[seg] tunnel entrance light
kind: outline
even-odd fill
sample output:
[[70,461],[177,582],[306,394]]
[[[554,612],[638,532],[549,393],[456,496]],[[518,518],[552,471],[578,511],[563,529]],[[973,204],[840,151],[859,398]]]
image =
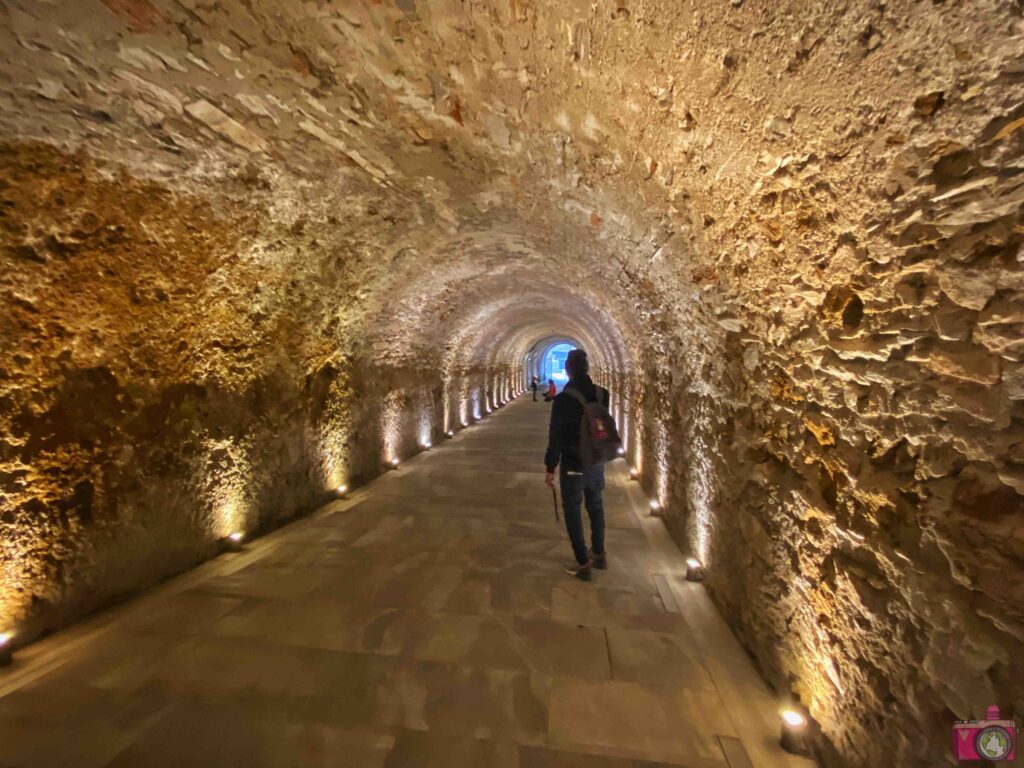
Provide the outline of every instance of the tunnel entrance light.
[[0,634],[0,667],[10,665],[13,661],[13,656],[11,647],[14,636],[13,632],[4,632]]
[[686,581],[699,582],[703,580],[703,566],[696,558],[687,558],[686,563],[687,567],[686,576]]
[[782,749],[792,754],[801,755],[807,755],[809,751],[807,744],[807,719],[798,711],[794,709],[783,709],[780,714],[782,720],[780,742]]

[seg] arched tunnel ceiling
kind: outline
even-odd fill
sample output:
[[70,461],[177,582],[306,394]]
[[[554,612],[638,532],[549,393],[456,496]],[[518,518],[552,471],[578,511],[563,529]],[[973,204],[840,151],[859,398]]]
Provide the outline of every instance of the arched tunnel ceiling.
[[[430,285],[417,283],[415,296],[396,296],[370,325],[375,328],[376,354],[393,361],[415,359],[435,349],[439,339],[447,339],[449,363],[464,367],[498,361],[508,363],[521,358],[527,345],[544,329],[571,332],[588,343],[612,367],[621,371],[629,360],[622,328],[629,329],[632,324],[625,312],[616,315],[614,306],[600,306],[598,295],[589,300],[573,289],[551,284],[551,278],[539,271],[533,274],[499,270],[467,279],[435,292]],[[420,311],[402,311],[409,306],[419,306]]]
[[[1024,507],[1024,280],[1023,273],[1024,23],[1020,1],[805,0],[2,0],[0,7],[0,410],[0,573],[0,621],[59,622],[208,555],[224,521],[245,511],[262,526],[320,501],[309,488],[378,472],[383,452],[410,452],[442,419],[468,418],[487,387],[503,386],[539,339],[562,334],[579,339],[617,388],[633,460],[675,538],[707,561],[707,587],[774,682],[801,695],[834,749],[829,766],[937,763],[943,717],[1022,697],[1024,550],[1017,521]],[[165,529],[194,544],[168,554]]]
[[[93,154],[127,162],[136,172],[184,190],[205,188],[214,179],[234,180],[220,205],[235,197],[264,202],[272,220],[294,232],[317,232],[282,259],[281,250],[294,247],[265,234],[254,237],[252,262],[288,261],[300,269],[317,269],[353,219],[361,219],[352,236],[371,245],[359,263],[346,265],[368,301],[356,311],[370,320],[357,335],[371,342],[379,330],[385,354],[403,355],[396,348],[417,349],[414,337],[390,332],[400,325],[415,333],[429,317],[481,317],[463,283],[478,275],[491,275],[490,297],[517,292],[520,276],[533,272],[534,282],[592,291],[616,321],[637,328],[651,317],[645,306],[672,307],[654,294],[684,294],[693,246],[687,202],[651,173],[651,161],[639,157],[617,114],[621,101],[587,101],[587,109],[574,108],[573,83],[590,91],[604,86],[593,44],[564,52],[563,81],[552,74],[534,39],[561,32],[561,21],[530,8],[498,10],[441,2],[406,8],[374,3],[302,4],[151,4],[59,4],[48,11],[46,25],[74,27],[59,56],[42,55],[41,28],[29,8],[11,8],[7,42],[19,55],[10,62],[13,77],[60,85],[67,102],[19,91],[10,94],[6,124],[15,133],[86,145]],[[87,49],[90,68],[102,77],[66,80]],[[19,104],[31,101],[32,122],[18,121]],[[634,24],[616,23],[615,35],[634,33]]]
[[[899,130],[867,96],[876,82],[892,93],[927,94],[965,66],[928,55],[935,36],[982,38],[995,32],[997,15],[950,7],[942,27],[913,5],[898,24],[881,6],[807,10],[805,3],[739,6],[662,3],[467,4],[453,0],[424,3],[219,3],[86,0],[80,3],[8,3],[3,33],[7,82],[0,125],[8,135],[41,138],[125,164],[138,176],[206,197],[217,184],[216,212],[250,243],[247,280],[232,274],[238,292],[309,273],[322,279],[299,281],[307,305],[341,298],[342,312],[328,327],[348,338],[367,339],[387,328],[372,307],[408,314],[411,329],[430,303],[436,316],[449,313],[460,300],[460,276],[518,268],[543,274],[551,284],[595,286],[617,320],[641,329],[643,347],[688,372],[721,365],[721,323],[762,335],[779,309],[791,328],[815,311],[816,296],[862,269],[847,253],[868,247],[876,264],[892,260],[893,244],[868,235],[892,219],[883,176],[860,172],[878,165],[878,146],[859,137],[870,130],[890,155],[910,136],[925,144],[936,129],[907,103]],[[964,100],[955,129],[960,136],[979,132],[991,114]],[[873,46],[852,56],[848,40],[885,25],[888,46]],[[421,295],[395,305],[391,285],[423,282]],[[261,210],[258,223],[240,221],[241,210]],[[890,66],[891,59],[926,61],[923,67]],[[308,350],[313,362],[330,353],[325,347]],[[705,374],[694,386],[710,388]]]

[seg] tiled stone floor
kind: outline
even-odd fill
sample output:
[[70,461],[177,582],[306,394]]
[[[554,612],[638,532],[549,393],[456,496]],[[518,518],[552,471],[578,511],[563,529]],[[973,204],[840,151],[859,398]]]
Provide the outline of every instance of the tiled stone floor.
[[554,523],[550,492],[543,484],[541,462],[549,406],[523,398],[452,440],[312,516],[223,556],[133,601],[19,652],[15,666],[0,672],[0,767],[15,768],[340,766],[359,768],[658,768],[806,768],[811,765],[777,749],[777,703],[709,602],[702,587],[682,580],[683,559],[659,522],[644,515],[645,500],[620,461],[609,468],[607,496],[609,569],[587,584],[564,576],[557,566],[570,555],[563,529]]

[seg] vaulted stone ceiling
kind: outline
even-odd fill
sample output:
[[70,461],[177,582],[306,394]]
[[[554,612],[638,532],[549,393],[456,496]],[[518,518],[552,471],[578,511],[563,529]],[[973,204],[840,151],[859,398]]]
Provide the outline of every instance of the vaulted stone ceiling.
[[706,561],[710,592],[778,690],[798,694],[822,726],[822,759],[829,765],[932,765],[944,758],[949,716],[976,714],[991,702],[1024,712],[1024,513],[1022,167],[1024,82],[1021,4],[1010,0],[818,3],[757,0],[494,0],[235,0],[6,0],[0,4],[0,296],[0,533],[0,619],[27,639],[214,553],[226,529],[264,530],[320,502],[331,487],[372,477],[383,461],[521,386],[523,356],[537,341],[559,333],[580,339],[617,393],[631,456],[682,548]]

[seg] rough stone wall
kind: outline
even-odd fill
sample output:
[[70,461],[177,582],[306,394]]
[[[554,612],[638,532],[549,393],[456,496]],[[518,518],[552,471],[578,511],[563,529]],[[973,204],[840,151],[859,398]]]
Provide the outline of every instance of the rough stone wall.
[[516,385],[527,349],[555,332],[580,338],[615,389],[632,461],[682,547],[706,561],[709,590],[781,694],[797,693],[821,727],[820,756],[828,766],[931,766],[945,762],[949,720],[997,702],[1009,713],[1024,713],[1024,615],[1022,367],[1022,7],[1016,0],[807,2],[795,0],[338,1],[85,0],[47,3],[4,1],[0,18],[0,270],[0,451],[2,554],[1,618],[27,636],[208,555],[238,518],[257,531],[315,503],[335,484],[371,477],[386,459],[451,426],[499,382]]
[[[309,306],[314,297],[298,293],[294,273],[284,265],[277,277],[268,269],[238,268],[238,253],[253,247],[261,226],[256,210],[225,206],[224,210],[98,165],[82,154],[67,155],[43,144],[25,144],[0,147],[0,177],[4,299],[0,426],[3,436],[3,588],[0,592],[0,616],[24,640],[215,553],[228,532],[261,532],[325,501],[335,487],[372,478],[391,457],[407,457],[442,434],[440,379],[435,369],[376,368],[371,360],[352,355],[352,339],[315,336],[325,311],[321,306],[306,320],[280,305],[281,299]],[[482,372],[460,369],[454,378],[473,393],[483,386]]]

